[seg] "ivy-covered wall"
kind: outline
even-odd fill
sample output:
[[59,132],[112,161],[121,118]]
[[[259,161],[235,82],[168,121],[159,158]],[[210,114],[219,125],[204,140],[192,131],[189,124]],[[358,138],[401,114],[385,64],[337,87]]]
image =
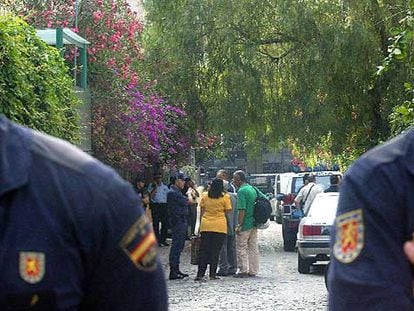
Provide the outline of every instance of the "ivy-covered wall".
[[79,141],[78,107],[81,101],[74,95],[73,82],[68,73],[68,69],[65,64],[57,49],[48,45],[36,36],[35,29],[19,18],[8,14],[0,14],[0,112],[12,120],[27,126],[70,141],[75,143]]

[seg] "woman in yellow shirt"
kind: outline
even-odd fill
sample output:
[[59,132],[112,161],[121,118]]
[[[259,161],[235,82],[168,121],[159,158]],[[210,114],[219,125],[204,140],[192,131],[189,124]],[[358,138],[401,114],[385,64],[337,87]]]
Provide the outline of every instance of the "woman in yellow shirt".
[[229,194],[225,193],[222,179],[214,179],[211,184],[207,193],[203,193],[200,203],[201,211],[201,225],[200,229],[201,235],[201,240],[198,261],[198,272],[195,281],[202,281],[208,265],[210,265],[210,269],[209,273],[210,279],[217,279],[216,274],[220,251],[227,232],[227,223],[225,213],[231,211],[232,208]]

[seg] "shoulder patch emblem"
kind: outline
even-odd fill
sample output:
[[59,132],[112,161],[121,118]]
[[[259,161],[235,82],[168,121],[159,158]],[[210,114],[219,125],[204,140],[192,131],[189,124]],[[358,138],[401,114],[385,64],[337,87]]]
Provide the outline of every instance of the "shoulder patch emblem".
[[40,252],[25,252],[21,251],[23,252],[19,252],[19,272],[22,279],[30,284],[34,284],[39,282],[43,279],[45,272],[45,254]]
[[146,271],[152,271],[156,269],[157,265],[157,245],[155,236],[152,229],[151,225],[145,215],[142,215],[128,230],[121,240],[120,245],[122,249],[139,270]]
[[335,242],[333,248],[333,254],[337,260],[343,263],[350,263],[356,259],[359,255],[364,245],[364,231],[363,216],[362,209],[359,209],[339,215],[336,219],[336,235]]

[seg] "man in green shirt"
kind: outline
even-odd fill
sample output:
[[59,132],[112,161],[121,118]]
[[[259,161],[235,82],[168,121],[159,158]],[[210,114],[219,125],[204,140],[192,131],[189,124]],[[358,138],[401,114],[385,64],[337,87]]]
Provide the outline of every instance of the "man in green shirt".
[[234,185],[238,188],[237,197],[238,223],[236,227],[236,241],[237,259],[239,271],[235,276],[239,278],[254,277],[257,275],[259,268],[259,253],[257,241],[257,228],[256,228],[253,216],[254,212],[254,203],[257,197],[256,190],[251,185],[247,183],[245,173],[240,170],[233,173],[233,179]]

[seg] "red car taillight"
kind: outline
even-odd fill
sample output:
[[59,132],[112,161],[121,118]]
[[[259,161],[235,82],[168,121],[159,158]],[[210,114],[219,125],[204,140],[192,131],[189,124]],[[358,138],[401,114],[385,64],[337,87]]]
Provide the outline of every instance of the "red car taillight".
[[304,225],[302,229],[303,236],[309,236],[322,235],[322,226],[318,226]]
[[293,194],[288,194],[284,196],[282,200],[283,201],[285,205],[290,205],[294,203],[295,195]]

